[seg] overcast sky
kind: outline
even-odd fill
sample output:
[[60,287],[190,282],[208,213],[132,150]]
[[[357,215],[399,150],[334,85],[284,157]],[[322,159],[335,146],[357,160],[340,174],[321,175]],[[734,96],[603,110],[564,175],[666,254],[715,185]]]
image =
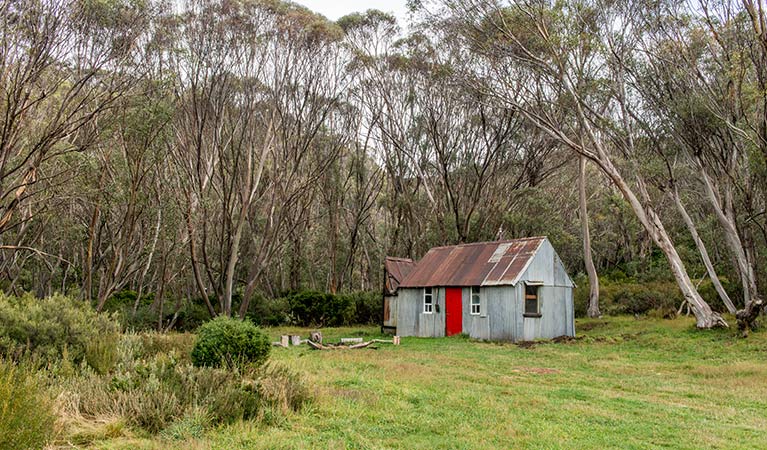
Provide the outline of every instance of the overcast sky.
[[362,12],[371,9],[377,9],[385,12],[392,13],[398,18],[399,25],[404,25],[406,14],[406,0],[294,0],[294,2],[305,6],[314,11],[321,13],[329,19],[334,21],[343,16],[353,12]]

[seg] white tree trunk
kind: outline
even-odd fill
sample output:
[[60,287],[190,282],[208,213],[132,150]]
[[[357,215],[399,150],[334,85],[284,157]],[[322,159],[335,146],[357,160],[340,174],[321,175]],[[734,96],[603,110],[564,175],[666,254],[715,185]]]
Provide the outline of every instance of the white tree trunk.
[[674,187],[672,191],[673,200],[685,223],[698,249],[705,266],[708,274],[720,298],[731,314],[736,314],[736,308],[723,287],[714,268],[704,243],[700,237],[692,220],[682,202],[676,187]]
[[723,210],[722,205],[717,195],[712,181],[704,169],[702,163],[698,159],[698,164],[704,184],[707,197],[723,230],[726,243],[735,261],[737,269],[741,279],[744,299],[744,303],[747,307],[754,300],[759,298],[756,284],[755,275],[753,268],[749,262],[743,245],[734,222],[734,217],[728,217]]
[[692,306],[698,328],[710,328],[718,326],[728,326],[723,318],[717,313],[711,310],[710,306],[704,301],[697,291],[687,272],[684,264],[659,217],[652,207],[642,205],[638,198],[609,160],[601,160],[600,164],[622,193],[624,197],[629,203],[640,222],[666,257],[673,275],[685,299]]
[[581,154],[579,161],[579,208],[581,219],[581,226],[583,245],[583,255],[585,268],[588,275],[590,288],[587,315],[592,318],[600,317],[601,313],[599,307],[599,278],[592,258],[590,240],[590,236],[587,207],[586,184],[586,158]]

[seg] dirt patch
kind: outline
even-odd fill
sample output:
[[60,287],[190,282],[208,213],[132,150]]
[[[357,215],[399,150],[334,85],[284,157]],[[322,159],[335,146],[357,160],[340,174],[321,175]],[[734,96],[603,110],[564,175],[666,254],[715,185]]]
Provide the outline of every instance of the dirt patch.
[[536,346],[542,343],[541,341],[520,341],[515,344],[519,347],[526,349],[534,348]]
[[608,325],[608,322],[602,321],[600,322],[591,322],[583,324],[578,326],[578,331],[588,331],[592,330],[596,328],[603,327]]
[[582,336],[574,337],[563,335],[547,340],[526,341],[522,341],[516,342],[517,346],[524,349],[531,349],[539,345],[554,343],[559,344],[574,343],[584,338]]
[[556,343],[573,343],[578,341],[582,339],[584,337],[580,336],[576,337],[563,335],[564,336],[559,336],[552,339],[551,342]]

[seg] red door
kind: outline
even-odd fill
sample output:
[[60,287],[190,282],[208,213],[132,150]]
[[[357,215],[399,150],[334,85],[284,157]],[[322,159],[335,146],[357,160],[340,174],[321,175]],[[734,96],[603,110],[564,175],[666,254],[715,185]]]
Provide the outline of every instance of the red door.
[[446,288],[446,299],[445,303],[446,315],[446,335],[449,336],[462,333],[462,288]]

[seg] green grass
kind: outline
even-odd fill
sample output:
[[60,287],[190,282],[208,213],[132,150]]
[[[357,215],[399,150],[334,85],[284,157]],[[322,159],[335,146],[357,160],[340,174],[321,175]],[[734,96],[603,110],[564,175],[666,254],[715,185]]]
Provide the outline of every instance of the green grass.
[[[403,338],[401,347],[382,344],[376,349],[319,352],[303,348],[275,349],[271,357],[303,373],[316,398],[309,407],[272,426],[242,423],[208,432],[202,437],[185,443],[184,448],[423,448],[521,448],[542,449],[571,448],[750,448],[767,449],[767,332],[757,332],[747,339],[737,338],[734,330],[695,331],[692,320],[684,318],[672,321],[613,318],[602,320],[578,320],[576,329],[580,338],[572,342],[539,344],[526,348],[512,344],[478,342],[462,337],[434,339]],[[168,441],[133,438],[98,442],[99,448],[168,448]],[[377,327],[323,329],[326,342],[345,336],[377,337]],[[308,335],[308,329],[282,328],[269,330],[275,341],[281,333]]]

